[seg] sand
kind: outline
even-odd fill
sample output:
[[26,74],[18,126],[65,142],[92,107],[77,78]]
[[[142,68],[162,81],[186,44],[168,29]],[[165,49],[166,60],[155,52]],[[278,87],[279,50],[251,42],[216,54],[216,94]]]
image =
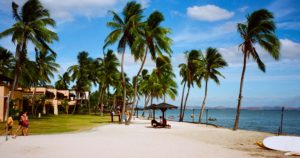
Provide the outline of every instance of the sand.
[[255,144],[256,141],[262,141],[265,137],[273,135],[268,133],[241,130],[235,131],[223,128],[216,128],[211,126],[174,122],[170,122],[172,129],[154,128],[150,128],[150,120],[145,120],[135,119],[133,123],[129,126],[117,124],[110,124],[97,127],[85,132],[45,135],[20,136],[15,139],[10,139],[6,142],[4,136],[0,136],[0,157],[17,158],[80,158],[84,157],[91,158],[95,157],[116,158],[200,158],[198,157],[212,158],[223,157],[221,158],[248,157],[282,157],[284,153],[259,148]]

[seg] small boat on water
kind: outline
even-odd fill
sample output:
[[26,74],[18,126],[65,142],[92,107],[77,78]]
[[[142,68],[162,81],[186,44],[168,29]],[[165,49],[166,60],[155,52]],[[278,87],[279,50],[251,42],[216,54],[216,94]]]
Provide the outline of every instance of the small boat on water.
[[210,121],[216,121],[218,119],[214,118],[211,118],[211,117],[207,119]]

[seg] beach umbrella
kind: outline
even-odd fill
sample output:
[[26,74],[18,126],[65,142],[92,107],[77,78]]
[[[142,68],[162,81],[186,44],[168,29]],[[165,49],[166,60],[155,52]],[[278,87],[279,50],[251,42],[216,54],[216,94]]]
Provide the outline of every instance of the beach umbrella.
[[152,104],[145,109],[150,109],[154,110],[159,109],[162,111],[163,117],[164,119],[165,115],[165,111],[168,109],[177,109],[177,106],[172,105],[167,103],[162,103],[158,104]]

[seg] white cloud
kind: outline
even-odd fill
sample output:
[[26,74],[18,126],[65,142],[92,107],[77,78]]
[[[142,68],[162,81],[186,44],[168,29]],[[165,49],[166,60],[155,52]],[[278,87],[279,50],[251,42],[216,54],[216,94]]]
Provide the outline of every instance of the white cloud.
[[240,7],[238,10],[243,13],[244,12],[250,7],[246,6],[242,6],[244,7]]
[[142,8],[147,8],[149,6],[150,2],[150,0],[140,0],[140,4],[142,5]]
[[300,30],[300,22],[298,21],[291,21],[287,22],[281,22],[277,24],[278,28],[288,30]]
[[210,21],[210,22],[227,19],[231,18],[234,14],[234,12],[231,12],[214,5],[212,5],[208,4],[210,5],[199,6],[195,6],[187,8],[187,12],[188,16],[189,16],[195,19],[203,21]]
[[[77,16],[81,16],[89,18],[100,17],[102,17],[106,15],[108,10],[115,9],[118,5],[122,4],[123,5],[124,0],[83,0],[65,0],[61,1],[53,0],[41,0],[41,1],[45,8],[49,9],[50,11],[51,16],[52,16],[60,21],[60,22],[71,21]],[[0,10],[9,11],[11,10],[11,4],[13,0],[5,0],[0,2],[1,8],[0,6]],[[23,0],[14,0],[19,6],[23,5],[25,1]]]
[[[300,43],[295,42],[289,39],[280,39],[281,47],[281,51],[280,49],[281,56],[280,61],[287,61],[296,60],[300,61]],[[242,59],[242,53],[239,49],[238,45],[235,46],[222,48],[219,48],[219,50],[227,61],[233,65],[238,64],[236,63],[241,63]],[[262,61],[267,62],[274,62],[275,60],[261,47],[257,45],[255,46],[258,52]]]
[[184,45],[195,42],[202,43],[200,42],[214,41],[214,40],[222,38],[223,39],[231,37],[232,34],[236,32],[236,21],[231,21],[229,22],[225,22],[227,23],[218,26],[212,27],[208,29],[199,29],[198,27],[194,28],[190,27],[186,27],[186,28],[182,30],[181,29],[179,34],[175,34],[172,38],[174,41],[176,45]]
[[65,21],[73,20],[74,16],[81,16],[89,18],[97,17],[101,17],[105,15],[106,15],[107,11],[113,8],[117,4],[117,0],[83,0],[85,1],[79,0],[66,0],[58,2],[54,0],[41,0],[47,9],[48,8],[53,16],[62,20],[67,20]]

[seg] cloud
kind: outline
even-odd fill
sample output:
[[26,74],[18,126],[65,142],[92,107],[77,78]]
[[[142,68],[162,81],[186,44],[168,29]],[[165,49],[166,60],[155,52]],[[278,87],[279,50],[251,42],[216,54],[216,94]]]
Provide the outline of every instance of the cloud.
[[238,11],[242,12],[242,13],[246,11],[249,7],[248,6],[245,6],[238,8]]
[[[281,61],[289,61],[293,60],[300,61],[300,43],[295,42],[289,39],[280,39],[281,47],[280,54],[281,52]],[[240,49],[239,51],[238,45],[235,46],[219,48],[219,50],[227,61],[232,64],[241,63],[242,57],[242,53]],[[261,47],[257,45],[256,44],[256,49],[259,54],[262,61],[269,62],[274,62],[275,60]]]
[[300,22],[298,21],[290,21],[286,22],[280,22],[277,24],[278,28],[286,30],[300,30]]
[[142,8],[147,8],[149,5],[151,1],[149,0],[140,0],[140,4],[142,5]]
[[196,28],[188,27],[184,28],[186,29],[180,30],[180,33],[174,35],[172,38],[173,39],[175,44],[179,46],[185,46],[192,43],[197,42],[199,43],[204,42],[210,42],[217,40],[215,39],[220,39],[224,40],[225,38],[229,38],[234,35],[236,35],[233,33],[236,33],[236,25],[237,21],[231,21],[224,23],[224,24],[213,27],[209,27],[208,29],[199,29],[197,26]]
[[[123,5],[123,0],[119,1],[115,0],[83,0],[85,1],[79,0],[65,0],[61,1],[53,0],[41,0],[41,2],[44,6],[45,8],[49,9],[51,16],[58,20],[60,22],[73,21],[76,16],[80,16],[88,18],[101,17],[105,16],[106,15],[108,10],[116,9],[119,5]],[[2,10],[6,12],[11,10],[11,4],[13,0],[12,0],[5,0],[0,2],[1,8],[0,6],[0,10]],[[22,6],[25,2],[24,0],[14,0],[20,6]]]
[[211,22],[216,21],[223,20],[231,18],[234,14],[234,12],[231,12],[214,5],[212,5],[208,4],[210,5],[199,6],[195,6],[187,8],[187,15],[195,19],[203,21],[207,21]]
[[117,4],[117,0],[108,0],[110,1],[104,0],[84,0],[84,2],[81,0],[66,0],[58,2],[54,0],[41,0],[45,7],[49,9],[54,17],[62,20],[69,21],[73,20],[75,16],[81,16],[89,18],[100,17],[102,17],[106,15],[108,10],[112,9]]

